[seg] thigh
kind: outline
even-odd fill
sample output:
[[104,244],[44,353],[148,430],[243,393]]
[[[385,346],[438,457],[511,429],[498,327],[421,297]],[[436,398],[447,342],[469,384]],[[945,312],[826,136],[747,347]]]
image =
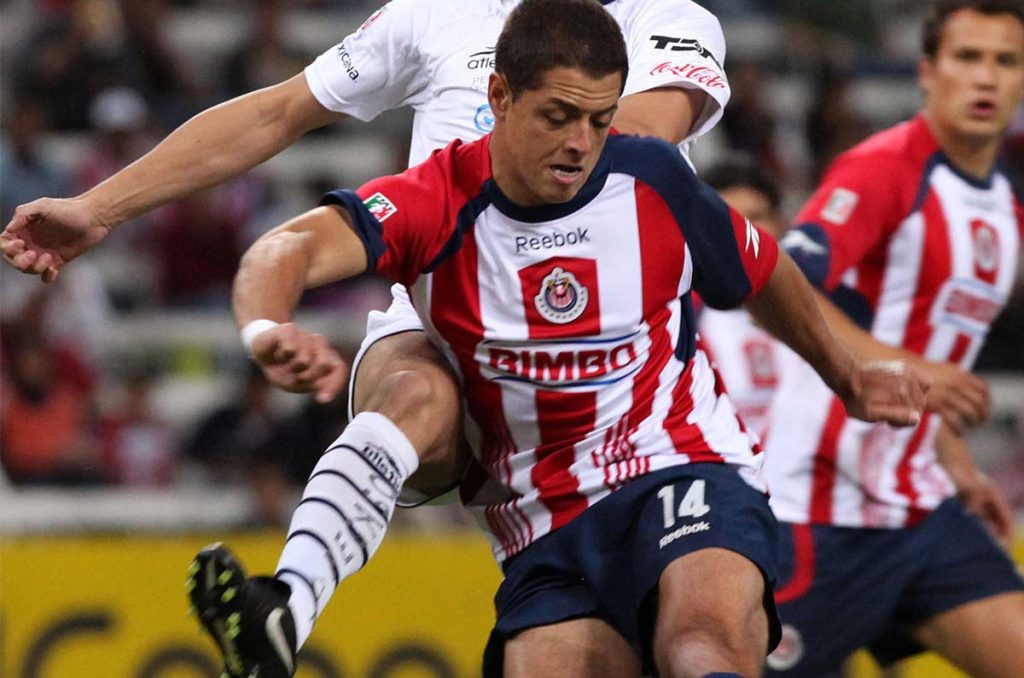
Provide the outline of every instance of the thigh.
[[673,656],[685,651],[685,657],[679,657],[675,664],[691,667],[699,667],[708,662],[707,668],[714,671],[717,657],[725,657],[735,662],[732,667],[746,675],[757,675],[763,663],[769,640],[769,624],[764,602],[766,583],[760,568],[746,557],[730,550],[719,548],[708,548],[691,553],[672,562],[663,572],[658,583],[658,609],[655,622],[654,653],[660,666]]
[[424,332],[412,330],[381,337],[361,349],[358,360],[353,369],[351,393],[351,409],[356,413],[368,410],[385,412],[394,395],[381,387],[399,373],[414,373],[418,382],[428,386],[430,397],[417,403],[415,430],[420,440],[412,441],[421,454],[421,467],[405,482],[400,503],[404,505],[416,504],[441,494],[458,485],[471,455],[462,432],[462,407],[458,380],[444,356],[430,343]]
[[639,659],[625,639],[606,622],[595,618],[580,618],[544,626],[528,628],[505,642],[504,673],[505,678],[534,678],[540,676],[563,676],[567,678],[640,678],[641,674]]
[[967,603],[942,613],[923,623],[916,629],[915,636],[922,645],[942,655],[970,675],[979,678],[1014,678],[1020,676],[1024,660],[1024,592],[1017,591],[1004,593]]

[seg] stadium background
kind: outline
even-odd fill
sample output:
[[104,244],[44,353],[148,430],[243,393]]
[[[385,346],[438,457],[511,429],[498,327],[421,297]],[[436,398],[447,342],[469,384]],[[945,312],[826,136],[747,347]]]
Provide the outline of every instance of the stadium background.
[[[184,570],[196,549],[215,538],[229,540],[256,571],[272,568],[291,507],[314,459],[344,424],[342,404],[318,408],[302,398],[271,392],[247,364],[229,315],[228,288],[239,255],[258,234],[311,205],[325,188],[354,185],[405,166],[410,113],[388,113],[370,125],[345,123],[311,135],[251,174],[127,225],[49,286],[0,266],[1,402],[0,418],[0,674],[14,678],[214,677],[213,653],[186,613]],[[378,2],[212,0],[0,0],[0,111],[3,121],[0,216],[5,224],[16,204],[43,195],[73,195],[127,163],[192,114],[233,95],[284,79],[360,24]],[[706,0],[724,24],[733,97],[722,124],[694,150],[699,169],[728,154],[749,155],[779,179],[790,216],[829,159],[871,132],[914,114],[920,100],[914,76],[922,2],[915,0]],[[493,617],[490,599],[499,578],[483,540],[456,506],[440,506],[401,512],[375,563],[343,586],[313,638],[300,676],[473,676]],[[1021,285],[986,347],[980,366],[993,383],[997,408],[992,423],[971,434],[972,450],[1024,518],[1024,298]],[[366,309],[386,304],[386,286],[372,278],[309,294],[300,316],[349,351],[360,338]],[[899,676],[957,675],[931,658],[896,667]],[[1024,163],[1024,112],[1005,154],[1020,180]],[[879,675],[867,659],[858,658],[848,667],[850,676]]]

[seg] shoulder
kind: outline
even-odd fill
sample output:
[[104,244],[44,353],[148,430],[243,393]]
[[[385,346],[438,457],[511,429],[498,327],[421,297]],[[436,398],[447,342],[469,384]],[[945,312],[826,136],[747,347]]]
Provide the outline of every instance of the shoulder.
[[[924,172],[929,161],[940,150],[922,118],[916,118],[877,133],[840,155],[834,163],[834,168],[852,168],[872,172],[876,178],[879,172],[891,170]],[[906,175],[900,174],[889,177],[897,180],[911,178]]]
[[696,178],[694,172],[680,153],[677,147],[658,137],[618,134],[611,134],[607,141],[607,152],[611,163],[610,170],[617,173],[626,174],[649,183],[656,181],[661,176],[666,174],[674,180],[681,176]]

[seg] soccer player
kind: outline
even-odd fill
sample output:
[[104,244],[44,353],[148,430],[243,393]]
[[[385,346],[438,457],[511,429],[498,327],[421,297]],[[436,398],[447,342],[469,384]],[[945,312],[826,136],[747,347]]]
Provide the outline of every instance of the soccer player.
[[[375,12],[357,31],[323,54],[300,75],[278,85],[231,100],[201,114],[178,129],[146,156],[91,190],[73,199],[42,199],[20,207],[0,238],[4,258],[21,270],[53,280],[67,262],[99,243],[114,227],[157,206],[246,171],[289,146],[306,131],[349,115],[367,122],[384,110],[410,104],[415,110],[410,162],[419,162],[455,138],[474,139],[489,131],[494,120],[485,94],[497,36],[515,0],[395,0]],[[601,3],[615,17],[626,38],[631,69],[613,122],[621,131],[654,135],[684,146],[718,123],[730,93],[722,66],[726,47],[717,21],[710,13],[688,0],[614,0]],[[405,500],[413,503],[448,489],[461,478],[467,455],[462,438],[459,386],[448,365],[428,340],[403,288],[396,288],[396,300],[389,312],[371,314],[367,337],[352,368],[352,414],[374,409],[382,400],[420,413],[418,429],[423,440],[413,473],[403,487]],[[279,567],[304,572],[306,558],[322,561],[307,533],[334,519],[325,504],[320,516],[307,504],[292,526]],[[313,371],[267,370],[276,384],[298,391],[315,391],[319,400],[331,400],[344,383],[344,372],[332,369],[315,379]],[[316,357],[341,362],[319,337],[302,337],[295,366]],[[329,601],[336,582],[329,576],[316,584],[319,608]],[[303,615],[297,627],[301,644],[312,625]],[[351,456],[345,447],[327,452],[330,458]],[[355,456],[341,464],[360,464]],[[376,540],[366,546],[372,555]]]
[[[749,431],[763,439],[767,422],[768,410],[778,382],[778,346],[774,337],[753,322],[745,309],[720,310],[704,307],[698,316],[698,330],[705,349],[727,387],[730,399]],[[702,177],[730,207],[779,239],[787,226],[780,209],[781,196],[774,182],[750,160],[728,160],[711,167]]]
[[[785,359],[770,420],[765,465],[775,514],[783,523],[783,579],[776,598],[785,627],[783,644],[768,661],[773,676],[810,676],[832,672],[855,649],[868,646],[883,664],[931,648],[974,676],[1019,676],[1024,656],[1024,584],[1006,553],[955,496],[956,486],[940,462],[936,436],[944,436],[945,457],[966,454],[961,441],[932,414],[916,427],[902,430],[854,421],[807,365]],[[838,158],[782,242],[810,279],[825,290],[877,340],[933,360],[950,361],[968,370],[1016,278],[1024,216],[996,162],[1000,142],[1024,95],[1024,3],[1020,0],[943,0],[935,4],[925,24],[919,76],[926,98],[920,116],[876,135]]]
[[[487,97],[496,122],[493,133],[472,144],[455,143],[401,175],[372,181],[357,191],[334,191],[316,208],[262,237],[244,257],[234,290],[235,314],[256,359],[269,370],[289,370],[295,358],[285,347],[305,332],[288,320],[304,288],[374,270],[407,287],[432,340],[456,372],[465,393],[466,427],[479,463],[463,483],[463,492],[487,529],[506,578],[496,597],[498,619],[487,654],[490,675],[637,675],[641,657],[665,676],[758,674],[775,627],[772,605],[774,526],[758,471],[761,460],[696,341],[690,292],[718,307],[746,303],[755,317],[813,363],[856,416],[913,424],[924,401],[921,383],[909,373],[856,365],[832,339],[814,304],[810,286],[771,237],[731,210],[699,182],[675,148],[658,139],[608,135],[627,72],[625,45],[612,18],[591,0],[526,0],[512,13],[498,42]],[[336,443],[359,461],[342,469],[326,457],[318,464],[299,509],[326,504],[336,517],[306,539],[308,572],[249,579],[221,546],[202,551],[192,569],[192,598],[205,625],[221,646],[229,675],[287,676],[294,667],[295,620],[318,612],[317,581],[339,578],[364,563],[423,444],[419,411],[385,400],[358,417]],[[580,648],[596,628],[625,651],[600,664]],[[398,374],[395,387],[416,388],[417,382]],[[357,492],[327,498],[339,484]]]

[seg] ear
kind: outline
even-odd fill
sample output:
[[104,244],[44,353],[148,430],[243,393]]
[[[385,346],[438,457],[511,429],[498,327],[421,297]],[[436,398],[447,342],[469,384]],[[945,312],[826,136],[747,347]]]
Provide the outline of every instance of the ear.
[[503,75],[496,72],[492,72],[489,78],[488,89],[488,101],[490,105],[494,116],[496,120],[503,120],[507,115],[513,99],[511,89],[507,80]]
[[934,76],[935,64],[933,60],[926,56],[920,59],[918,63],[918,78],[922,88],[927,96],[931,91],[934,80]]

